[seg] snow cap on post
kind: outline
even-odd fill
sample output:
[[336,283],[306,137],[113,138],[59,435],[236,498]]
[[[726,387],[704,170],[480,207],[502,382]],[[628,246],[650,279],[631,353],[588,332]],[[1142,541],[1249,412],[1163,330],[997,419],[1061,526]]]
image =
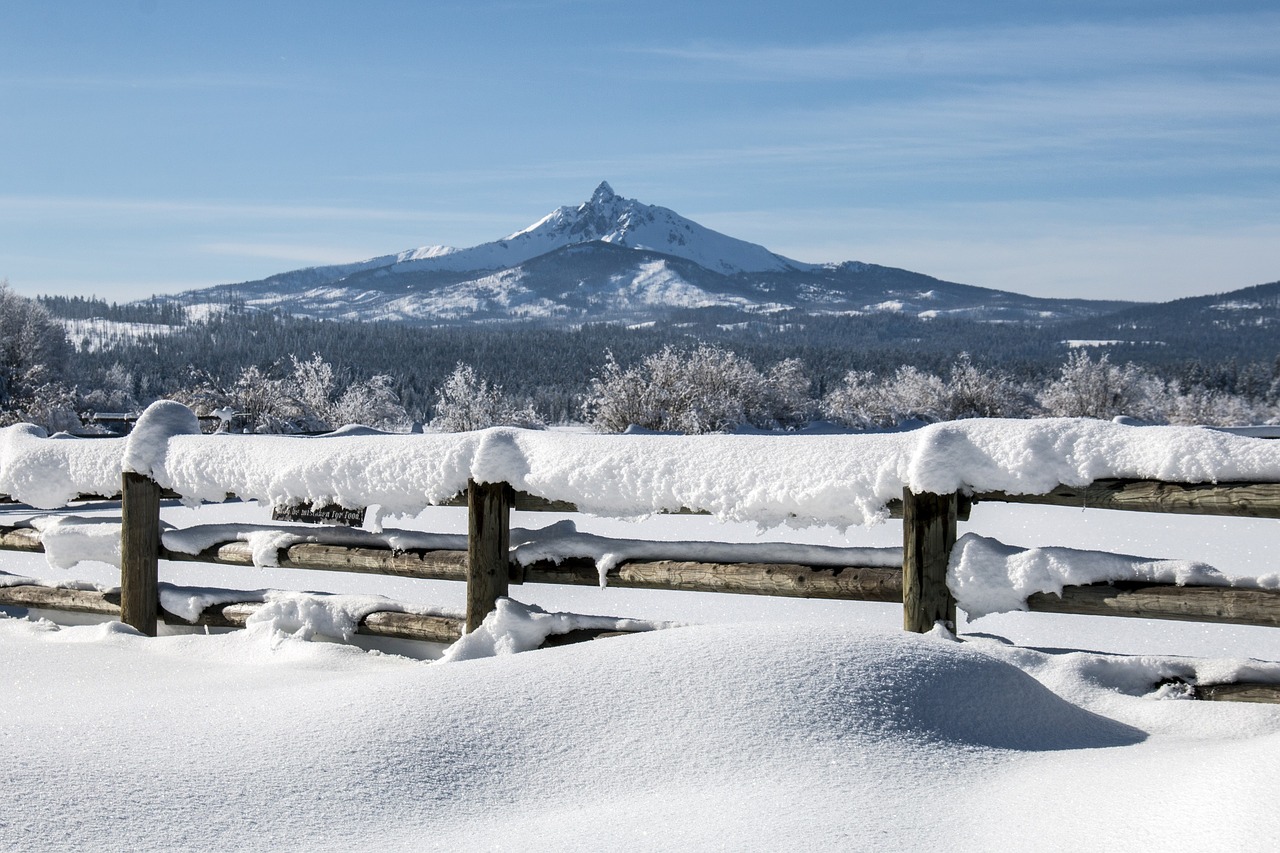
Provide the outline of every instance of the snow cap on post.
[[190,409],[176,401],[162,400],[151,404],[139,418],[128,438],[122,464],[122,471],[152,477],[166,453],[168,438],[179,435],[201,434],[198,418]]
[[471,464],[471,478],[477,482],[490,484],[505,482],[517,489],[523,488],[529,471],[529,462],[519,442],[517,429],[499,427],[483,430]]

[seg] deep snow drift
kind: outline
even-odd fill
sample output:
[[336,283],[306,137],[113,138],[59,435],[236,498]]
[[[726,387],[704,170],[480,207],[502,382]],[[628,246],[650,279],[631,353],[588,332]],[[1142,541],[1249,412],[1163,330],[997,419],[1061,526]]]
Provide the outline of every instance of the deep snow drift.
[[[8,669],[25,675],[7,690],[1,781],[6,842],[19,849],[206,849],[233,846],[249,849],[782,849],[1094,849],[1107,840],[1179,850],[1278,827],[1273,809],[1252,807],[1246,779],[1274,794],[1269,767],[1280,747],[1280,711],[1128,697],[1098,686],[1082,664],[1028,651],[1067,689],[1065,699],[1001,659],[1002,649],[973,648],[939,637],[791,626],[686,628],[516,656],[433,667],[343,647],[270,640],[261,633],[141,639],[112,626],[54,629],[46,624],[0,619]],[[1113,803],[1133,804],[1119,820]],[[1053,835],[1024,832],[1053,825]]]

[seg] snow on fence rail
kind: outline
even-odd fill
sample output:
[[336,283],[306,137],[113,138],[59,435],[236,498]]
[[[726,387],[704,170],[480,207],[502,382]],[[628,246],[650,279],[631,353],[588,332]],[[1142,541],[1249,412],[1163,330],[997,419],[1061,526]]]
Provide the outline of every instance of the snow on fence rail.
[[[148,409],[129,438],[86,441],[47,437],[29,424],[0,430],[0,491],[38,508],[56,508],[81,495],[121,495],[121,587],[117,604],[110,595],[16,585],[0,590],[0,602],[100,610],[153,634],[157,618],[172,619],[158,605],[158,559],[240,564],[269,560],[281,566],[467,581],[466,624],[434,616],[411,628],[412,614],[366,614],[360,630],[448,640],[477,627],[514,582],[570,583],[903,602],[905,628],[924,632],[940,621],[955,625],[956,592],[966,610],[992,610],[992,589],[1005,583],[989,569],[1004,559],[971,535],[957,545],[956,522],[973,502],[1004,501],[1145,511],[1280,518],[1280,444],[1198,428],[1132,426],[1085,420],[978,420],[940,424],[901,434],[822,436],[607,436],[501,429],[451,435],[389,435],[356,428],[321,437],[201,435],[193,414],[175,403],[159,403]],[[386,537],[356,543],[331,534],[268,541],[212,541],[193,549],[193,533],[161,532],[158,503],[166,491],[191,504],[234,496],[280,505],[305,503],[374,508],[375,520],[465,500],[470,508],[468,536],[433,544]],[[591,539],[564,528],[511,538],[511,509],[571,510],[626,518],[664,512],[703,512],[728,520],[847,527],[901,513],[904,529],[903,549],[836,549],[820,555],[739,546],[735,554],[704,543],[624,543]],[[1048,581],[1047,591],[1021,590],[1011,606],[1034,610],[1280,626],[1280,590],[1232,586],[1210,569],[1114,564],[1087,584]],[[39,530],[0,530],[0,547],[39,551],[48,544]],[[197,624],[233,624],[222,604],[197,617]],[[1038,554],[1039,563],[1071,562],[1062,553]]]

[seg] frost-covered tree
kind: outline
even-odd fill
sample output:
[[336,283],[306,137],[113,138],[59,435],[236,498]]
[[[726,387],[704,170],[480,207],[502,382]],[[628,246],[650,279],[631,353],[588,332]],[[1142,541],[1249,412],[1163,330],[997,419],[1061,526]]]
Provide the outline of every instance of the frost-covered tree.
[[354,382],[347,387],[333,406],[334,421],[338,424],[361,424],[382,429],[394,430],[404,426],[410,420],[394,389],[392,377],[386,374],[378,374],[362,382]]
[[1265,423],[1276,416],[1275,409],[1263,400],[1250,400],[1241,395],[1218,389],[1207,388],[1202,385],[1192,385],[1185,387],[1176,379],[1165,384],[1155,406],[1169,423],[1184,425],[1230,426]]
[[109,368],[103,371],[94,388],[82,396],[79,405],[81,410],[92,412],[132,412],[141,408],[134,394],[136,383],[133,374],[117,361]]
[[[350,383],[342,391],[334,368],[317,353],[304,361],[290,354],[290,370],[283,376],[270,376],[255,364],[245,368],[227,393],[227,401],[216,406],[230,405],[251,431],[277,433],[321,432],[354,423],[394,430],[404,425],[409,419],[394,390],[392,379],[385,374]],[[216,396],[210,395],[208,403],[218,402]]]
[[531,428],[540,428],[545,424],[529,403],[517,403],[505,395],[501,386],[491,384],[485,379],[480,377],[471,365],[460,362],[436,393],[435,416],[430,422],[430,428],[442,432],[462,432],[504,425]]
[[283,380],[266,375],[256,364],[245,368],[229,390],[231,406],[243,417],[247,429],[254,432],[275,433],[297,432],[295,424],[296,408]]
[[884,386],[871,371],[849,371],[838,386],[830,390],[819,403],[822,416],[836,423],[861,429],[891,425],[897,422],[897,413],[892,410],[887,401]]
[[867,371],[850,371],[841,384],[824,397],[821,406],[824,416],[833,421],[858,428],[891,428],[910,420],[930,422],[980,417],[1012,417],[1026,414],[1027,406],[1022,390],[1013,379],[998,371],[984,371],[973,365],[968,353],[961,353],[952,366],[947,380],[909,365],[900,366],[892,376],[881,378]]
[[815,412],[815,402],[811,396],[811,383],[803,362],[797,358],[790,358],[773,365],[765,376],[761,392],[761,406],[756,410],[748,412],[748,418],[754,424],[764,424],[773,427],[792,428],[802,426],[811,420]]
[[1102,354],[1095,362],[1083,348],[1070,353],[1061,368],[1059,377],[1047,385],[1037,397],[1046,415],[1065,417],[1083,417],[1109,419],[1119,415],[1146,417],[1154,414],[1150,398],[1155,380],[1134,364],[1118,366],[1111,363],[1107,354]]
[[293,369],[282,385],[293,413],[295,431],[312,432],[329,430],[342,424],[337,412],[334,399],[336,383],[333,367],[317,353],[313,353],[312,358],[304,361],[291,354],[289,358]]
[[594,378],[583,409],[587,420],[600,432],[620,432],[632,426],[655,430],[695,434],[722,431],[744,424],[769,429],[799,425],[809,416],[809,382],[799,361],[791,358],[774,366],[766,375],[734,352],[704,343],[691,351],[669,346],[644,358],[638,365],[624,369],[609,352],[600,375]]
[[973,365],[968,353],[962,351],[952,366],[941,404],[941,419],[948,420],[975,418],[1016,417],[1026,414],[1028,408],[1021,389],[1013,379],[998,371],[980,369]]
[[214,411],[227,407],[235,409],[231,392],[206,369],[188,365],[185,380],[180,388],[171,390],[165,397],[184,404],[199,416],[204,417],[212,415]]
[[77,410],[77,396],[74,390],[59,382],[37,385],[25,393],[22,402],[22,408],[16,411],[14,421],[33,423],[42,427],[51,433],[63,431],[78,431],[83,425]]
[[24,421],[35,423],[53,431],[75,428],[80,425],[76,414],[74,389],[69,388],[62,379],[70,349],[64,328],[36,301],[14,294],[5,280],[0,282],[0,425]]

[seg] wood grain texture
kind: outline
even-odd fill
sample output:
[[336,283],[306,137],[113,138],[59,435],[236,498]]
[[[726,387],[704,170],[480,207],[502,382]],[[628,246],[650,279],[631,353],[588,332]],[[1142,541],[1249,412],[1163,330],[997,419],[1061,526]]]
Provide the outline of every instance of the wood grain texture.
[[0,527],[0,549],[13,551],[42,553],[44,550],[39,531],[29,527]]
[[121,621],[149,636],[156,636],[158,590],[158,562],[160,542],[160,487],[147,476],[126,471],[122,476],[121,523]]
[[1131,582],[1064,587],[1061,597],[1050,593],[1035,593],[1026,600],[1031,611],[1085,615],[1098,615],[1280,627],[1280,590],[1209,586],[1179,586],[1172,584],[1151,584]]
[[465,631],[469,633],[477,629],[488,614],[494,611],[497,599],[508,594],[510,567],[510,511],[513,497],[511,487],[505,483],[491,483],[481,484],[471,481],[468,486],[468,543],[467,566],[466,621]]
[[[621,564],[608,572],[607,581],[609,587],[732,593],[807,598],[894,602],[902,601],[901,571],[896,568],[874,567],[816,567],[793,564],[736,564],[681,561],[634,561]],[[558,563],[543,561],[524,566],[524,578],[527,583],[546,583],[591,586],[599,586],[599,575],[594,561],[588,558],[570,558]]]
[[1024,495],[995,492],[980,493],[973,496],[975,502],[1002,502],[1148,512],[1263,518],[1280,518],[1280,483],[1253,483],[1183,484],[1154,481],[1110,479],[1097,481],[1085,487],[1060,486],[1048,493],[1039,495]]
[[[466,581],[467,553],[462,551],[433,551],[416,549],[405,551],[312,543],[300,543],[279,550],[277,556],[278,566],[285,568],[387,575],[420,579]],[[175,561],[254,566],[253,549],[249,543],[238,541],[215,545],[198,554],[188,554],[167,550],[161,552],[164,559]]]
[[[450,644],[462,637],[463,623],[461,619],[445,616],[409,613],[396,611],[374,611],[360,621],[356,632],[361,635]],[[193,623],[165,614],[171,624],[206,625],[210,627],[243,628],[251,615],[264,605],[254,602],[210,606]]]
[[0,605],[96,614],[118,618],[120,614],[120,598],[117,592],[106,593],[96,590],[82,590],[57,588],[35,585],[0,586]]
[[1223,701],[1280,704],[1280,683],[1253,683],[1241,682],[1209,685],[1197,685],[1194,689],[1194,695],[1196,699],[1211,701]]
[[904,629],[911,632],[926,633],[938,622],[943,622],[954,632],[956,624],[956,605],[947,585],[947,567],[956,538],[958,499],[956,494],[914,493],[904,488],[903,507],[903,550],[902,592]]

